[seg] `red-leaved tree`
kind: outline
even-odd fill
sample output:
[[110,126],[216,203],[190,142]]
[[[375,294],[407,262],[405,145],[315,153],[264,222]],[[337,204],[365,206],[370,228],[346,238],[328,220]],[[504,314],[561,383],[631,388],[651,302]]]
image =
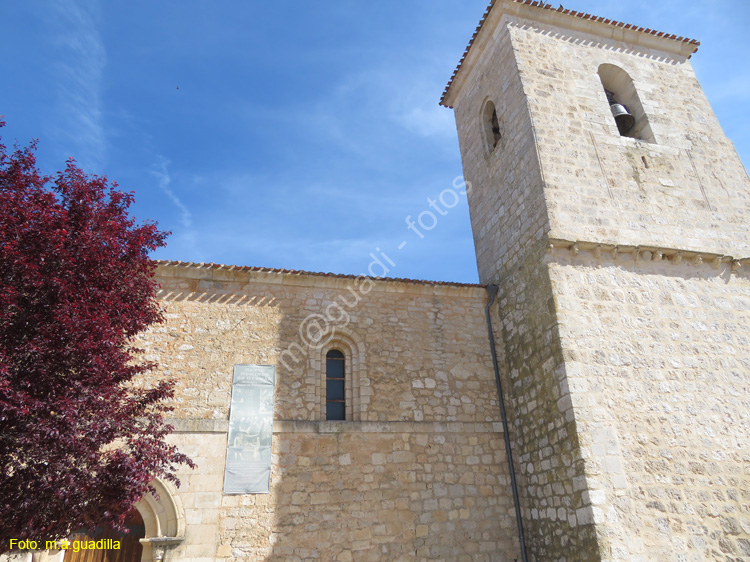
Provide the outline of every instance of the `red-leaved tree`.
[[133,200],[132,194],[118,191],[104,177],[86,176],[72,161],[54,178],[44,177],[37,171],[33,146],[8,154],[0,143],[0,553],[8,549],[9,538],[51,540],[67,536],[72,529],[102,525],[121,528],[125,515],[148,490],[150,480],[157,476],[176,482],[176,465],[193,463],[164,440],[171,428],[162,421],[166,402],[172,395],[172,382],[150,381],[146,375],[155,366],[139,359],[132,337],[162,319],[155,296],[154,265],[148,253],[163,244],[167,234],[151,223],[136,224],[127,211]]

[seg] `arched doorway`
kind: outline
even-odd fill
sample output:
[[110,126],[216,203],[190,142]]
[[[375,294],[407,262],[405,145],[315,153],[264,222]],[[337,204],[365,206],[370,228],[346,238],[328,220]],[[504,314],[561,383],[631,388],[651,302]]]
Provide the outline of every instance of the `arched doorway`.
[[[127,514],[125,523],[128,533],[122,533],[106,529],[98,529],[93,533],[76,533],[69,539],[71,544],[65,553],[64,562],[140,562],[143,548],[140,539],[145,538],[145,527],[143,518],[136,508]],[[97,548],[82,548],[91,545],[92,540]]]
[[120,541],[120,549],[79,549],[77,553],[72,547],[62,550],[26,552],[10,557],[4,555],[0,556],[0,562],[161,562],[181,559],[185,555],[180,549],[184,540],[185,524],[185,512],[179,497],[175,495],[173,487],[156,478],[150,483],[156,494],[148,493],[138,502],[132,512],[128,514],[126,525],[131,531],[126,535],[101,530],[90,535],[83,533],[77,533],[69,537],[70,547],[73,541],[104,540],[108,539]]

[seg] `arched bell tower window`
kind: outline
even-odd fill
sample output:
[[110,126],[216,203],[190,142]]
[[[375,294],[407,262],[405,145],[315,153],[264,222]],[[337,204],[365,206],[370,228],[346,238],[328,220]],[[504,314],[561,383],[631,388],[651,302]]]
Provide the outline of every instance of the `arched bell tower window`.
[[326,353],[326,420],[346,420],[345,357],[343,353],[335,348]]
[[502,138],[503,134],[502,129],[502,125],[500,121],[494,104],[491,100],[487,100],[484,105],[482,113],[482,127],[487,149],[491,154],[496,149]]
[[614,65],[606,63],[599,66],[598,74],[605,92],[610,112],[621,136],[643,140],[652,143],[656,142],[646,114],[632,80],[624,70]]

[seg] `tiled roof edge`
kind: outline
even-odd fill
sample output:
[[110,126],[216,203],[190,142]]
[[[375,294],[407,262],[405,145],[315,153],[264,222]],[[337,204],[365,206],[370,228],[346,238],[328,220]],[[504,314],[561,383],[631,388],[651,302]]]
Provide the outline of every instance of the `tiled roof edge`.
[[[645,33],[690,44],[695,46],[693,53],[697,51],[700,42],[696,40],[659,31],[641,27],[585,13],[567,9],[561,5],[557,8],[553,8],[551,4],[536,0],[510,0],[519,4],[524,4],[543,9],[554,11],[588,20],[600,22],[616,27],[620,27],[626,29],[631,29]],[[446,97],[460,69],[490,13],[495,4],[495,0],[491,0],[481,19],[448,83],[445,88],[440,100],[439,104],[451,108],[445,104]]]
[[[270,268],[254,266],[243,266],[219,264],[214,263],[192,262],[173,260],[154,260],[157,266],[175,266],[229,270],[240,271],[281,274],[303,276],[310,276],[349,279],[355,279],[361,277],[361,275],[327,273],[323,272],[313,272],[301,270],[295,270],[275,268]],[[371,279],[378,281],[408,283],[412,284],[466,287],[482,288],[486,286],[481,284],[423,280],[403,278],[381,277],[371,277]]]

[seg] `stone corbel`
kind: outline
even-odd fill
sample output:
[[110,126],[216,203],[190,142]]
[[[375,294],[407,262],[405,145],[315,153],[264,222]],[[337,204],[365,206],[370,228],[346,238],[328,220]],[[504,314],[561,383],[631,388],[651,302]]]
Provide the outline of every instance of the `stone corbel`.
[[160,561],[165,560],[166,552],[172,549],[184,541],[184,537],[164,537],[160,536],[158,537],[143,538],[139,541],[144,545],[152,545],[153,561]]
[[723,263],[731,266],[731,272],[739,272],[743,266],[747,268],[750,264],[750,257],[742,258],[735,258],[729,255],[698,252],[694,250],[681,250],[677,249],[651,246],[603,244],[591,241],[573,241],[553,238],[547,241],[546,249],[548,253],[553,253],[555,249],[562,249],[567,250],[574,256],[582,255],[581,252],[590,252],[593,258],[599,259],[607,252],[613,261],[626,255],[630,255],[635,262],[661,262],[666,259],[675,265],[684,262],[696,266],[704,264],[713,266],[714,269],[720,269]]

